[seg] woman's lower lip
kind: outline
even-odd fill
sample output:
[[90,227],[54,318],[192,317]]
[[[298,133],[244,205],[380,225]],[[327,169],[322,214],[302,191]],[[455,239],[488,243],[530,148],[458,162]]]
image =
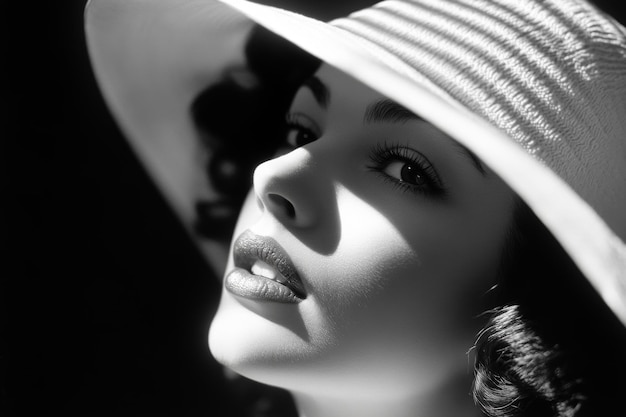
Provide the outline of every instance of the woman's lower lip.
[[287,303],[298,303],[303,300],[297,296],[290,288],[280,283],[264,277],[253,274],[242,268],[235,268],[225,277],[225,288],[230,292],[238,296],[253,300],[274,302]]

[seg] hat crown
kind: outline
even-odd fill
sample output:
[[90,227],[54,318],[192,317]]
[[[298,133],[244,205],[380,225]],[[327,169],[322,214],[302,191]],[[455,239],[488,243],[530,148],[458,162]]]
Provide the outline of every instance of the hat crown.
[[505,132],[531,154],[554,170],[593,206],[622,239],[626,238],[626,223],[621,212],[626,205],[626,67],[626,29],[585,1],[570,0],[524,1],[514,0],[389,0],[331,23],[383,56],[397,68],[401,63],[408,76],[426,78],[457,101]]

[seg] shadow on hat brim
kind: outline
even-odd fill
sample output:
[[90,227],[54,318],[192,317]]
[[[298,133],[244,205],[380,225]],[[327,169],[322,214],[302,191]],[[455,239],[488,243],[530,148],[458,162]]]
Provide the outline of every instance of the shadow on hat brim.
[[[558,175],[532,157],[504,133],[471,112],[423,77],[408,79],[402,62],[375,51],[334,26],[279,9],[238,0],[90,0],[86,12],[86,28],[89,52],[100,87],[113,113],[141,160],[187,228],[191,230],[194,200],[211,196],[204,172],[201,144],[190,114],[191,104],[198,93],[221,77],[224,69],[245,65],[244,44],[255,22],[262,25],[313,55],[395,100],[434,125],[472,151],[510,186],[526,203],[553,234],[618,318],[626,325],[626,246],[599,215]],[[218,271],[222,266],[226,248],[208,245],[204,252]]]

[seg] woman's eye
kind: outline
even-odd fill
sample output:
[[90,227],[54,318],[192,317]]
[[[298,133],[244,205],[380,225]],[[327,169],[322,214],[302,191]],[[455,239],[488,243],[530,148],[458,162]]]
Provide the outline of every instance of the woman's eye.
[[308,129],[296,126],[290,126],[287,131],[286,138],[286,143],[291,147],[295,148],[303,146],[317,139],[316,135]]
[[373,164],[368,167],[370,170],[378,173],[395,187],[404,191],[409,191],[425,195],[444,197],[447,191],[434,167],[424,155],[408,147],[400,145],[383,143],[383,144],[378,143],[372,150],[370,154],[370,158]]
[[392,161],[383,171],[384,173],[403,182],[416,186],[423,187],[428,186],[429,181],[426,175],[418,165],[403,161]]
[[313,119],[301,113],[288,113],[286,116],[286,132],[285,141],[288,146],[292,148],[300,147],[319,139],[319,128]]

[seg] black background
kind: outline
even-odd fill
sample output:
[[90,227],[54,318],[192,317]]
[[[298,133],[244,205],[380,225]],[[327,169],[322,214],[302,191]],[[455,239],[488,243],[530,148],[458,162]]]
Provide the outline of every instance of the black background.
[[[0,206],[0,416],[106,415],[160,415],[185,416],[216,415],[224,400],[221,370],[209,355],[206,340],[209,322],[216,305],[219,286],[131,152],[107,110],[95,84],[85,48],[82,17],[85,0],[43,1],[2,1],[1,91]],[[325,20],[372,1],[332,2],[274,1]],[[605,1],[598,3],[617,17],[619,2]]]

